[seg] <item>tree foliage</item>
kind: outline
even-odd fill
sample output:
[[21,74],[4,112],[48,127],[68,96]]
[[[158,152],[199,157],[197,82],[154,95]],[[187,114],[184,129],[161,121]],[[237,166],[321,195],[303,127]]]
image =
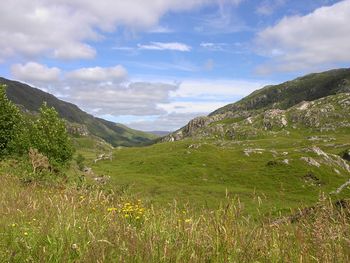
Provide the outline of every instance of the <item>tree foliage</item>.
[[4,85],[0,85],[0,157],[2,157],[10,152],[10,148],[9,145],[14,141],[16,137],[19,133],[21,122],[21,115],[19,110],[12,102],[8,100],[5,89],[7,88]]
[[47,106],[45,102],[40,109],[40,116],[33,124],[30,141],[31,147],[37,149],[41,153],[48,157],[50,161],[54,164],[64,164],[71,160],[73,155],[73,147],[67,132],[65,123],[58,115],[57,111],[53,108]]

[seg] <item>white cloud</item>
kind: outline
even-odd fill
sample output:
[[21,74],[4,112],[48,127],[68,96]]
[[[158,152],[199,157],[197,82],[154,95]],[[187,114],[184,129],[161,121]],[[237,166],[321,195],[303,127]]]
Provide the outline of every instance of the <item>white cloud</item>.
[[84,109],[100,116],[105,115],[120,116],[127,115],[142,116],[165,114],[164,110],[158,107],[159,103],[169,103],[169,92],[176,89],[176,86],[162,83],[134,82],[135,83],[125,84],[106,82],[100,83],[93,85],[89,84],[81,85],[72,83],[71,89],[65,92],[67,93],[66,99],[80,106]]
[[200,44],[200,48],[201,47],[207,50],[212,51],[223,51],[227,50],[228,46],[228,44],[224,43],[215,43],[207,42],[203,42]]
[[149,44],[138,44],[138,48],[140,49],[147,50],[161,50],[159,51],[165,50],[169,50],[185,52],[189,52],[191,49],[191,47],[183,43],[173,42],[164,43],[166,42],[152,42]]
[[167,112],[169,113],[184,114],[190,114],[201,113],[201,115],[206,115],[211,112],[221,107],[226,105],[231,102],[223,101],[219,102],[205,101],[197,101],[193,100],[191,101],[176,101],[164,104],[158,104],[159,108],[163,109]]
[[133,123],[134,127],[150,130],[162,129],[173,130],[182,126],[195,116],[207,114],[222,106],[235,101],[265,84],[261,81],[188,79],[180,83],[164,79],[160,82],[151,82],[140,79],[126,82],[127,71],[121,66],[107,67],[82,68],[67,72],[62,72],[57,68],[52,68],[32,62],[25,65],[14,65],[11,72],[16,79],[28,82],[65,100],[76,104],[84,110],[98,116],[112,116],[116,118],[126,116],[140,117],[140,121]]
[[274,26],[267,28],[258,34],[257,41],[261,54],[273,58],[270,64],[261,66],[258,70],[261,73],[268,73],[272,71],[294,71],[320,67],[324,67],[335,63],[350,62],[350,0],[346,0],[327,7],[322,7],[307,15],[303,16],[295,16],[285,17]]
[[173,30],[168,27],[164,26],[162,26],[158,25],[154,27],[147,31],[150,33],[156,33],[160,34],[169,33],[175,32]]
[[39,64],[35,62],[29,62],[25,64],[16,64],[11,67],[11,72],[13,76],[17,79],[19,79],[28,82],[53,82],[58,81],[60,76],[61,70],[55,67],[50,68],[44,65]]
[[65,45],[54,50],[53,55],[56,58],[69,60],[70,59],[80,58],[85,59],[90,59],[95,57],[96,53],[96,51],[90,46],[86,44],[78,43],[70,43],[72,44]]
[[192,119],[196,117],[201,116],[204,114],[202,113],[171,113],[169,114],[161,115],[156,118],[152,120],[143,119],[135,120],[131,122],[128,122],[127,125],[132,128],[147,131],[174,131],[184,126]]
[[67,77],[70,79],[74,80],[98,82],[109,81],[115,81],[119,82],[124,80],[127,76],[127,71],[123,66],[119,65],[117,65],[117,66],[104,68],[100,67],[84,68],[78,69],[67,73]]
[[[156,29],[160,18],[168,12],[179,12],[211,4],[228,4],[235,5],[241,1],[233,0],[165,0],[161,1],[119,0],[57,0],[53,1],[43,0],[2,0],[0,11],[0,59],[3,60],[9,57],[20,55],[32,57],[44,55],[46,56],[67,59],[73,59],[80,58],[84,59],[94,57],[96,52],[93,47],[86,44],[103,39],[104,32],[112,32],[123,25],[131,31],[144,31]],[[164,31],[164,28],[158,27],[158,31]]]
[[198,80],[185,80],[179,84],[179,88],[175,91],[171,93],[171,97],[186,98],[194,98],[210,100],[215,101],[221,100],[225,100],[236,97],[241,97],[247,95],[253,91],[265,85],[267,83],[260,81],[231,80],[219,80],[221,79],[211,80],[202,79]]

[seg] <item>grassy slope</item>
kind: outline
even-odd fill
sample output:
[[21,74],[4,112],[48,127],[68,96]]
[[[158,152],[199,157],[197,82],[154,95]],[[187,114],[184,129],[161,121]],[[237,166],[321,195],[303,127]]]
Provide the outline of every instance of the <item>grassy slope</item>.
[[[24,185],[18,178],[18,168],[12,161],[0,162],[0,174],[2,183],[0,187],[0,262],[158,262],[350,262],[349,240],[349,209],[340,211],[323,199],[319,203],[320,207],[294,223],[277,223],[264,217],[253,220],[248,216],[243,204],[235,200],[225,199],[222,206],[212,210],[194,211],[180,203],[155,207],[143,200],[136,200],[127,194],[115,193],[107,194],[95,187],[60,185],[41,185],[34,184]],[[250,205],[255,207],[255,214],[259,214],[266,200],[255,197],[251,198]]]
[[93,116],[83,111],[73,104],[58,99],[50,94],[22,83],[1,78],[0,79],[0,83],[7,85],[7,92],[8,98],[16,104],[21,105],[26,109],[33,112],[37,111],[44,101],[46,101],[48,105],[53,107],[57,110],[61,117],[69,121],[70,122],[85,125],[91,134],[102,138],[115,146],[123,145],[124,146],[130,146],[146,144],[150,144],[157,136],[151,134],[131,129],[123,125],[107,121]]
[[[317,142],[308,140],[307,136],[316,136],[317,134],[305,131],[301,134],[292,130],[290,135],[249,140],[236,142],[232,141],[197,141],[187,140],[171,143],[164,143],[141,148],[124,148],[115,150],[113,161],[103,161],[96,164],[91,164],[93,169],[96,173],[111,176],[110,188],[127,190],[131,193],[159,204],[164,204],[176,199],[181,203],[188,202],[193,206],[198,207],[204,205],[211,207],[215,207],[225,198],[226,192],[231,196],[238,196],[250,212],[256,209],[250,201],[258,196],[264,199],[263,211],[283,211],[302,205],[309,205],[316,201],[321,192],[329,193],[348,179],[350,174],[340,168],[323,164],[318,168],[310,165],[299,159],[303,157],[313,157],[321,163],[322,159],[314,153],[305,151],[310,147],[316,145],[328,153],[338,153],[350,145],[350,129],[345,129],[332,134],[323,133],[319,135],[337,139],[331,143],[340,147],[329,146],[330,142]],[[304,176],[311,172],[321,180],[321,186],[316,186],[306,182]],[[254,153],[249,156],[244,155],[244,150],[249,148],[261,148],[265,150],[262,154]],[[268,161],[277,161],[277,165],[268,165]],[[289,159],[290,165],[282,163],[283,159]],[[193,144],[201,146],[197,149],[188,147]],[[334,168],[341,170],[341,176],[335,173]],[[276,157],[271,151],[278,151]],[[285,157],[282,152],[289,152]],[[348,190],[345,190],[345,195],[349,195]]]
[[224,113],[228,111],[247,110],[255,110],[267,108],[273,108],[286,109],[303,101],[312,101],[324,97],[336,94],[342,92],[350,92],[350,68],[345,69],[340,69],[332,70],[320,73],[311,74],[277,85],[270,85],[254,92],[236,103],[230,104],[218,109],[209,115],[211,116]]
[[[350,258],[349,233],[350,233],[349,208],[341,211],[323,199],[319,199],[320,208],[294,223],[287,222],[278,224],[273,220],[260,215],[273,211],[274,203],[283,207],[294,206],[301,198],[305,198],[304,204],[311,201],[316,201],[319,189],[309,187],[298,193],[292,191],[288,186],[281,188],[280,184],[265,185],[273,183],[265,178],[267,156],[250,160],[234,160],[238,155],[239,149],[216,150],[214,145],[205,146],[194,155],[197,161],[205,161],[211,167],[202,168],[193,163],[178,167],[179,163],[194,160],[185,156],[186,142],[169,145],[165,144],[139,149],[123,149],[116,152],[117,162],[123,160],[127,163],[121,170],[123,176],[114,177],[113,184],[118,185],[132,175],[146,179],[140,182],[139,189],[143,191],[140,202],[127,193],[102,191],[96,186],[82,184],[70,185],[45,186],[33,184],[25,185],[17,178],[21,171],[17,163],[9,161],[0,162],[0,241],[0,262],[158,262],[336,262],[349,262]],[[239,193],[244,203],[228,198],[223,199],[221,193],[217,196],[208,196],[191,177],[199,171],[218,174],[224,178],[229,176],[226,172],[232,164],[242,165],[234,168],[237,172],[232,181],[224,183]],[[191,202],[187,205],[180,203],[164,204],[165,199],[161,192],[167,189],[174,191],[172,197],[187,199],[182,190],[186,181],[193,184],[193,189],[203,192],[199,195],[190,197]],[[293,178],[298,176],[293,169],[278,168],[278,171],[269,171],[273,179],[300,188],[300,181]],[[164,173],[169,173],[167,180],[160,182],[158,205],[154,206],[147,199],[150,182],[147,178],[151,173],[158,180]],[[262,181],[261,187],[268,193],[266,200],[262,195],[252,194],[252,189],[245,189],[244,185],[247,181],[245,177],[256,178]],[[156,163],[146,165],[147,169],[140,170],[140,164],[127,173],[128,162],[149,162],[151,157],[169,161],[169,168]],[[217,202],[222,201],[222,206],[217,205],[214,209],[192,210],[204,198],[211,198]],[[325,167],[317,173],[328,184],[319,190],[330,189],[340,178],[332,178],[332,183],[327,181],[331,175]],[[96,144],[92,138],[81,138],[77,140],[84,145],[84,152],[91,155]],[[111,164],[102,161],[99,165],[105,171],[109,169],[117,171]],[[216,162],[229,164],[223,170],[215,171]],[[274,146],[280,150],[285,150],[289,141],[281,142]],[[224,190],[221,183],[213,183],[214,192]],[[346,133],[338,135],[337,143],[342,143],[346,138]],[[273,141],[261,139],[258,143],[266,147]],[[171,171],[171,167],[178,168],[178,179]],[[138,152],[136,161],[130,155],[133,150]],[[247,165],[254,163],[249,176]],[[213,150],[210,156],[204,153],[205,149]],[[296,137],[297,144],[304,147],[303,142]],[[230,158],[223,158],[222,153],[231,154]],[[191,171],[181,176],[188,167],[192,167]],[[177,183],[173,190],[168,188],[173,183]],[[172,146],[172,153],[164,150]],[[299,169],[306,169],[301,164]],[[248,143],[256,145],[256,141]],[[104,151],[109,149],[104,145]]]

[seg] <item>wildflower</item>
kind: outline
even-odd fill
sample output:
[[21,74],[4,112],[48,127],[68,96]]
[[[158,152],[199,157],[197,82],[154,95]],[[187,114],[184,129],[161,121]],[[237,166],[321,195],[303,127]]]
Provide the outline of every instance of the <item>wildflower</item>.
[[16,224],[14,223],[10,226],[15,227],[16,227]]
[[191,219],[185,219],[185,222],[188,223],[192,221]]
[[113,208],[108,208],[107,210],[108,212],[112,212],[117,210],[117,208],[111,207]]
[[71,246],[72,249],[74,250],[78,250],[79,248],[77,244],[73,243]]
[[24,236],[28,236],[28,232],[24,232]]

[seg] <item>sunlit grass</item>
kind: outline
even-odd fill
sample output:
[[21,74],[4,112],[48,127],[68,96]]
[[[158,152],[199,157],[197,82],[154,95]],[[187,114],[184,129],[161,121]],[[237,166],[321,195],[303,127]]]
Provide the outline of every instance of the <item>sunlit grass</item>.
[[[306,213],[293,223],[287,220],[276,223],[275,219],[263,216],[258,219],[250,217],[239,200],[235,198],[227,198],[217,209],[193,211],[191,205],[183,206],[175,202],[166,206],[155,206],[125,195],[107,194],[102,191],[82,188],[78,190],[73,187],[43,187],[39,185],[23,185],[15,176],[2,174],[0,189],[0,227],[1,231],[0,248],[0,262],[7,262],[350,262],[350,231],[349,210],[334,207],[331,202],[323,198],[319,202],[319,208],[310,213]],[[256,198],[255,202],[257,211],[262,204],[262,198]]]

